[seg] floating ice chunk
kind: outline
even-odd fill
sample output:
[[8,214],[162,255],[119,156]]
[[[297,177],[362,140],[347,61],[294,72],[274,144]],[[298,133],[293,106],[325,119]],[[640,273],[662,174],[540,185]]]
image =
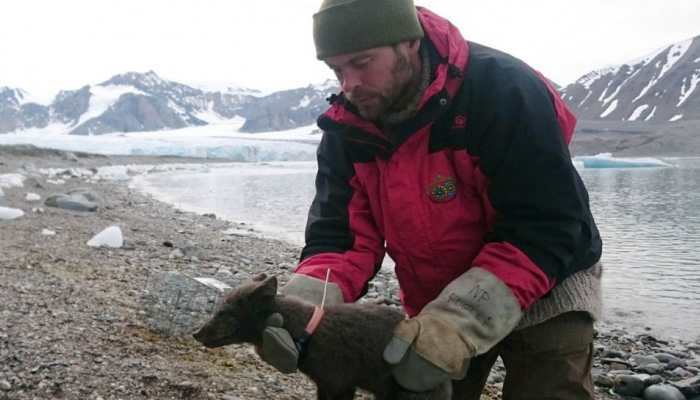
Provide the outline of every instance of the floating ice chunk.
[[11,220],[22,217],[24,214],[23,210],[13,208],[1,207],[0,208],[0,220]]
[[41,200],[41,196],[35,193],[27,193],[25,200],[29,202],[34,202],[39,201]]
[[123,236],[121,230],[118,226],[110,226],[95,236],[89,241],[87,243],[88,246],[93,247],[102,247],[121,248],[123,245]]
[[56,232],[48,229],[43,229],[41,233],[42,235],[47,236],[52,236],[56,235]]
[[593,156],[580,156],[573,158],[574,166],[588,169],[603,168],[636,168],[671,167],[673,166],[659,159],[650,157],[632,158],[620,158],[614,157],[609,153],[603,153]]

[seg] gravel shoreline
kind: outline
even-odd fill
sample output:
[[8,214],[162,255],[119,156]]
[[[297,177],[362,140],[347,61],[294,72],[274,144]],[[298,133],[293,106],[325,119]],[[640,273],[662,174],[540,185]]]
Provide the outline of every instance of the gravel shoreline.
[[[284,375],[263,364],[247,345],[214,350],[206,349],[188,337],[164,337],[150,329],[144,318],[143,296],[149,281],[159,272],[175,271],[192,276],[216,277],[232,284],[260,272],[276,274],[283,280],[295,266],[300,248],[283,242],[244,235],[223,233],[229,229],[246,233],[249,227],[209,216],[183,212],[132,190],[122,181],[91,179],[72,173],[59,174],[64,183],[58,185],[47,182],[54,178],[41,169],[49,168],[90,170],[109,165],[216,162],[211,160],[156,157],[101,156],[37,149],[30,146],[0,146],[0,175],[18,173],[25,177],[22,187],[2,188],[0,207],[20,208],[25,216],[0,223],[0,400],[7,399],[302,399],[315,398],[313,385],[300,374]],[[612,385],[629,385],[633,377],[640,380],[643,388],[657,382],[678,382],[688,400],[700,393],[700,343],[666,342],[648,335],[632,335],[612,328],[597,332],[594,374],[600,398],[621,398],[608,393]],[[102,206],[95,212],[77,212],[44,206],[43,201],[49,194],[80,188],[89,190],[101,196]],[[120,249],[90,248],[85,242],[111,224],[121,227],[126,244]],[[372,286],[366,301],[396,304],[391,276],[380,274]],[[497,399],[503,379],[503,366],[498,366],[490,378],[489,399]],[[40,195],[41,202],[30,203],[25,196],[30,192]],[[44,229],[56,232],[51,237],[41,233]]]

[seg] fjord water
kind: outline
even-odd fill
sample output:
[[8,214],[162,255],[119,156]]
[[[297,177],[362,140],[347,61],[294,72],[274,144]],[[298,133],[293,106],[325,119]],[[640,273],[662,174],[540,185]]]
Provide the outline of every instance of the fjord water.
[[[672,168],[584,169],[578,170],[589,190],[592,209],[604,240],[604,321],[636,331],[651,328],[649,333],[664,337],[700,339],[700,159],[671,159]],[[186,210],[212,213],[232,221],[248,223],[268,235],[302,245],[307,210],[314,193],[315,163],[298,163],[242,164],[228,168],[214,169],[208,173],[174,173],[143,176],[134,181],[133,186]]]

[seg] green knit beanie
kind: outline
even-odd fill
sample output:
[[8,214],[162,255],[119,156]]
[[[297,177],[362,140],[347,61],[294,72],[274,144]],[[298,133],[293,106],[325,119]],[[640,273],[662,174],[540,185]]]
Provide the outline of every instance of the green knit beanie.
[[313,16],[313,33],[317,56],[319,60],[332,56],[354,52],[376,47],[391,45],[404,41],[423,37],[424,33],[418,19],[413,0],[323,0],[320,10]]

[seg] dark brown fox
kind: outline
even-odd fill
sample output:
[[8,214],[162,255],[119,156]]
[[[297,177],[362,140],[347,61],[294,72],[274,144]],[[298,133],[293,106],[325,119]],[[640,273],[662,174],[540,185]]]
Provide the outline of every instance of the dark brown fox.
[[[392,337],[394,327],[404,318],[400,311],[386,306],[354,304],[342,304],[326,307],[324,316],[307,345],[305,356],[300,361],[297,368],[317,384],[317,400],[353,400],[357,387],[373,393],[376,400],[446,400],[451,398],[451,386],[449,382],[432,392],[424,393],[412,393],[401,390],[392,377],[390,366],[382,359],[382,352]],[[283,315],[285,329],[295,338],[303,337],[304,330],[314,311],[314,306],[294,298],[277,294],[277,281],[275,277],[267,277],[263,274],[228,294],[213,317],[193,336],[207,347],[217,347],[233,344],[247,343],[262,346],[262,334],[267,320],[274,312]]]

